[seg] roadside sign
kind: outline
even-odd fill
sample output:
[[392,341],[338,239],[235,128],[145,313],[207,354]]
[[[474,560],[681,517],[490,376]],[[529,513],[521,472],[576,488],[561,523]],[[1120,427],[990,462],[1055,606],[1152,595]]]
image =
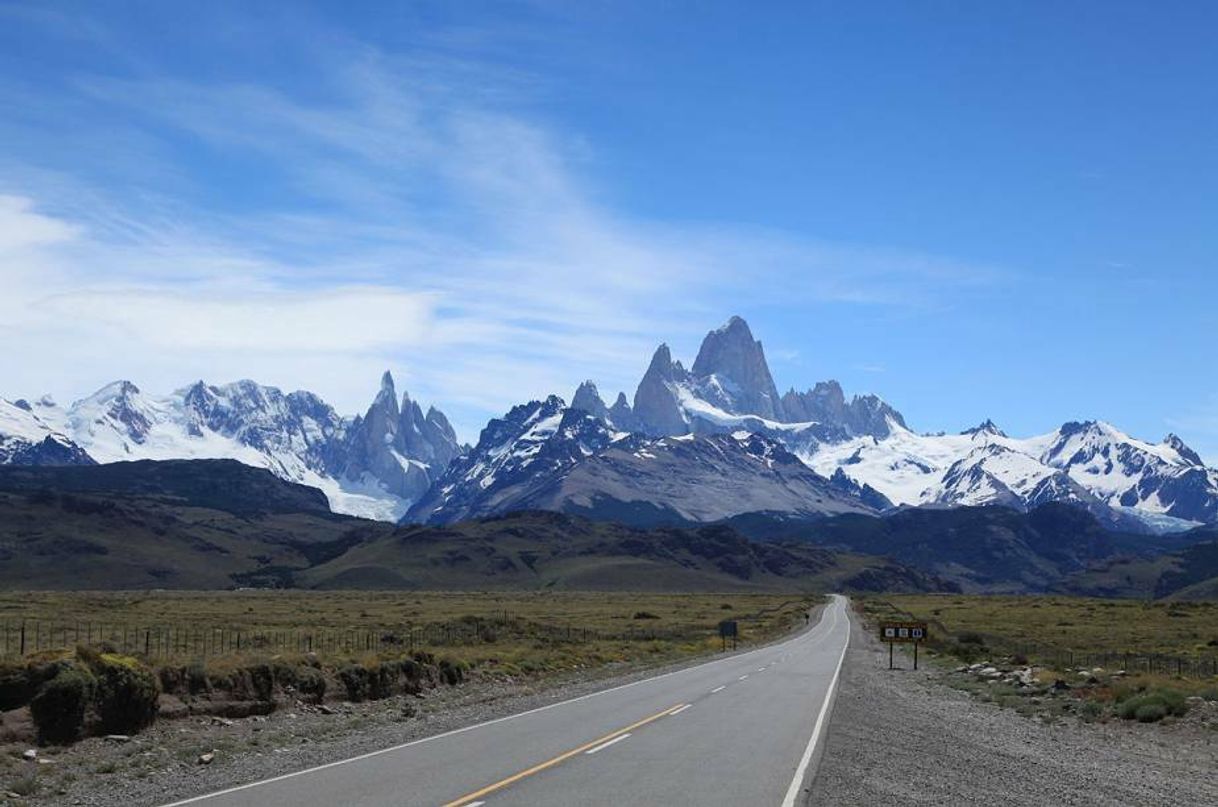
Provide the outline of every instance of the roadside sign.
[[731,638],[733,649],[735,649],[738,635],[738,623],[734,620],[724,620],[719,623],[719,634],[723,643],[723,648],[726,649],[727,640]]
[[926,622],[902,621],[900,622],[881,622],[880,627],[880,637],[882,641],[892,643],[919,643],[925,641],[928,637],[928,627]]
[[928,639],[928,623],[918,621],[887,621],[879,623],[881,641],[888,643],[890,652],[890,669],[893,669],[893,645],[898,643],[914,645],[914,669],[918,669],[918,645]]

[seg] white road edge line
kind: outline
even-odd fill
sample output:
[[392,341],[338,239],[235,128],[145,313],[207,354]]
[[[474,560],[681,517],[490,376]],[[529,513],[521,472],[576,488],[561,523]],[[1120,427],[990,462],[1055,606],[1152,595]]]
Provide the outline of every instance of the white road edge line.
[[[614,738],[584,752],[587,755],[591,755],[596,753],[630,737],[631,733],[625,733]],[[468,805],[468,807],[474,807],[474,805]]]
[[478,801],[472,802],[465,807],[481,807],[487,803],[484,801]]
[[685,704],[674,710],[669,712],[667,716],[675,716],[688,709],[691,708],[692,704]]
[[737,655],[710,661],[547,705],[522,712],[498,718],[356,756],[285,774],[165,804],[161,807],[180,807],[293,778],[387,754],[417,745],[475,730],[491,725],[546,711],[613,692],[630,688],[694,670],[731,661],[736,661],[761,652],[785,646],[804,639],[816,632],[824,624],[823,615],[821,620],[803,633],[776,645],[757,648]]
[[711,689],[711,694],[714,694],[719,692],[725,689],[727,685],[722,685],[712,690]]
[[[849,646],[850,636],[849,620],[847,618],[847,635],[835,671],[828,688],[808,743],[783,801],[780,807],[795,807],[807,770],[826,722],[827,713],[840,678],[840,674],[846,652]],[[837,623],[837,613],[835,609],[833,625],[830,629],[830,634]]]

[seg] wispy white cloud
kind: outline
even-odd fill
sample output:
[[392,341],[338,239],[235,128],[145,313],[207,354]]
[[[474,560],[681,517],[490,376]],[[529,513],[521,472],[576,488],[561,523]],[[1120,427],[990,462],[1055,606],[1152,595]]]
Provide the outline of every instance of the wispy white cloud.
[[[144,73],[129,77],[79,75],[58,103],[73,112],[32,114],[29,89],[0,88],[20,114],[0,125],[3,140],[81,143],[90,128],[63,124],[98,118],[123,120],[122,136],[105,135],[108,149],[77,151],[71,164],[41,164],[18,149],[0,162],[0,272],[11,314],[0,326],[6,345],[0,369],[9,396],[51,391],[68,398],[121,375],[159,391],[201,376],[219,380],[247,376],[289,387],[308,386],[349,412],[367,404],[380,368],[393,367],[413,394],[453,411],[464,434],[472,437],[483,419],[526,397],[569,390],[589,374],[608,392],[633,387],[657,341],[687,335],[692,340],[732,312],[756,305],[848,304],[926,306],[1001,281],[998,270],[894,250],[818,243],[792,234],[734,226],[638,221],[604,205],[585,161],[587,144],[520,111],[528,79],[449,59],[400,58],[332,35],[324,38],[323,76],[307,94],[256,82],[203,82]],[[208,198],[201,174],[216,166],[252,171],[256,201],[233,206]],[[181,156],[183,144],[206,151],[206,166]],[[115,166],[131,166],[131,185],[111,182]]]

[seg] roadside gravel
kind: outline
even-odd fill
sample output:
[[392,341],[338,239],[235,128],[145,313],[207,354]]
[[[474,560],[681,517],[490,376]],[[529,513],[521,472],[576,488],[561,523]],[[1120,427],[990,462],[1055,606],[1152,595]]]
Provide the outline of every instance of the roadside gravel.
[[821,761],[805,803],[819,805],[1058,805],[1218,805],[1218,730],[1184,721],[1175,725],[1146,725],[1118,722],[1087,724],[1072,719],[1049,724],[976,699],[941,682],[944,672],[930,664],[914,673],[908,658],[898,663],[907,669],[888,671],[887,650],[855,621]]

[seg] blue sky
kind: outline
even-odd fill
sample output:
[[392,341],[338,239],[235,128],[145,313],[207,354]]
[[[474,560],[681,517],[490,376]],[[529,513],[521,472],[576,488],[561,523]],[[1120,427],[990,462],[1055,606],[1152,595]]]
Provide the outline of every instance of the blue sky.
[[1209,3],[453,3],[213,4],[187,12],[177,3],[0,4],[0,275],[7,300],[0,328],[0,396],[51,394],[68,401],[120,376],[160,393],[200,377],[312,388],[347,413],[367,405],[386,366],[414,396],[449,411],[466,439],[509,405],[593,378],[607,395],[632,390],[658,341],[689,361],[705,331],[739,312],[766,346],[778,386],[805,388],[828,376],[891,400],[918,430],[959,430],[990,416],[1013,435],[1047,431],[1067,419],[1102,418],[1149,440],[1173,430],[1218,462],[1218,269],[1218,52],[1211,46],[1218,8]]

